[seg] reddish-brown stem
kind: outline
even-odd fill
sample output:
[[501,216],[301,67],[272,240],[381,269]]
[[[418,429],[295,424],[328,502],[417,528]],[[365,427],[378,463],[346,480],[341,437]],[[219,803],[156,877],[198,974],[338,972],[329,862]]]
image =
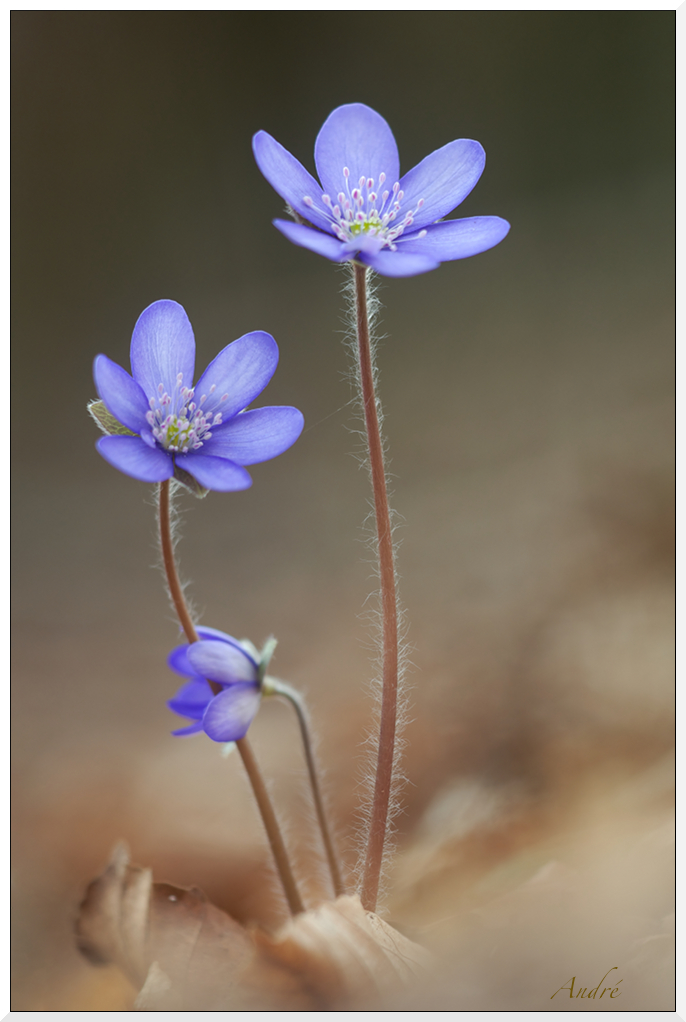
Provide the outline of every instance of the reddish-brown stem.
[[[267,789],[248,740],[244,737],[235,743],[249,778],[290,910],[293,915],[303,912],[304,908],[292,872],[286,849]],[[175,559],[171,531],[170,502],[170,480],[161,483],[159,487],[159,528],[161,552],[170,595],[183,630],[189,643],[198,642],[198,635],[186,603],[179,577]],[[215,695],[221,691],[221,686],[214,682],[208,681]]]
[[268,792],[252,749],[246,736],[235,743],[249,778],[265,829],[272,852],[282,883],[291,913],[296,915],[305,911],[290,865],[287,852]]
[[[182,628],[189,643],[198,642],[198,635],[187,606],[177,570],[171,533],[170,494],[170,481],[166,480],[159,485],[159,532],[162,557],[170,596]],[[221,690],[221,686],[209,682],[216,695]]]
[[398,679],[398,618],[393,545],[390,513],[387,493],[383,446],[381,438],[371,350],[369,320],[367,304],[367,267],[353,263],[356,309],[357,345],[360,383],[362,394],[375,513],[382,616],[382,693],[377,764],[370,823],[360,896],[365,910],[375,911],[387,832],[395,747]]

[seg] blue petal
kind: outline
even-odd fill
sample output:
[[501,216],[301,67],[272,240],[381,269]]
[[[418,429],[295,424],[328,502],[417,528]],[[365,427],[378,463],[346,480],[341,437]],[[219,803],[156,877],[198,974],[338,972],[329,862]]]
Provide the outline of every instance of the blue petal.
[[215,640],[202,640],[191,645],[187,652],[188,659],[192,666],[194,674],[222,684],[230,684],[257,681],[258,671],[257,665],[243,648],[237,645]]
[[[195,401],[199,403],[205,395],[202,407],[206,414],[221,412],[224,422],[247,407],[265,388],[274,374],[279,358],[278,346],[271,335],[263,331],[254,331],[245,335],[228,345],[214,358],[200,378],[195,388]],[[221,398],[225,393],[228,397],[222,403]],[[213,386],[214,392],[209,394]]]
[[349,246],[330,235],[315,230],[306,226],[283,220],[278,219],[272,222],[289,240],[298,245],[309,249],[333,261],[339,262],[345,261],[351,257]]
[[482,216],[441,222],[427,227],[424,238],[417,238],[413,235],[407,236],[407,240],[401,241],[399,245],[403,255],[409,253],[428,256],[441,261],[447,261],[469,257],[490,249],[502,241],[509,231],[511,225],[502,218],[491,216]]
[[[190,644],[185,643],[176,647],[169,655],[167,659],[168,666],[177,673],[185,677],[196,676],[197,673],[188,659],[187,654]],[[242,649],[241,645],[236,639],[220,630],[205,626],[197,626],[196,631],[200,639],[211,639],[225,642]],[[257,663],[253,660],[256,668]]]
[[375,190],[379,188],[379,177],[382,172],[387,176],[383,188],[391,189],[399,176],[399,160],[396,142],[389,126],[382,116],[364,104],[356,103],[339,107],[331,113],[320,130],[315,146],[315,163],[325,193],[329,194],[335,203],[338,192],[348,193],[342,168],[346,167],[350,170],[349,185],[350,191],[358,186],[360,177],[373,178]]
[[240,465],[252,465],[277,456],[285,451],[296,441],[303,429],[304,421],[301,411],[288,406],[262,407],[236,415],[228,424],[213,428],[211,439],[205,443],[203,449],[206,453],[226,458]]
[[172,300],[160,300],[147,307],[139,318],[134,329],[131,344],[131,363],[133,377],[142,388],[148,398],[158,395],[158,386],[161,382],[168,395],[173,394],[177,384],[177,376],[181,372],[184,385],[190,388],[193,382],[195,358],[195,343],[192,328],[185,311],[182,306]]
[[109,436],[100,439],[96,445],[99,452],[111,465],[128,475],[145,482],[160,482],[172,477],[174,468],[171,456],[160,448],[148,446],[141,437]]
[[375,254],[361,253],[360,257],[361,261],[370,266],[382,275],[393,277],[404,277],[416,275],[438,268],[440,261],[430,256],[423,254],[407,254],[403,251],[393,252],[387,248]]
[[350,255],[354,256],[361,253],[373,255],[382,250],[385,243],[383,237],[377,234],[363,233],[354,240],[354,243],[349,243]]
[[485,163],[485,152],[480,143],[467,139],[460,139],[450,143],[431,154],[402,178],[400,185],[404,193],[402,204],[402,214],[414,209],[421,198],[425,203],[413,218],[412,228],[413,232],[447,215],[461,203],[476,185],[483,171]]
[[203,726],[202,721],[197,721],[190,725],[170,732],[173,736],[182,737],[188,736],[203,731]]
[[119,422],[137,434],[151,431],[145,417],[150,408],[145,394],[141,388],[124,369],[104,355],[98,355],[95,360],[93,369],[95,382],[99,396],[109,411]]
[[244,468],[224,458],[209,455],[193,454],[176,455],[176,464],[195,478],[206,489],[218,492],[228,492],[237,491],[249,488],[252,484],[252,479]]
[[260,688],[255,684],[235,684],[218,694],[210,703],[203,717],[202,726],[206,734],[213,740],[219,742],[236,741],[244,737],[259,708],[260,700]]
[[167,658],[167,663],[170,668],[183,677],[195,677],[196,673],[187,657],[187,651],[191,646],[187,643],[174,648]]
[[236,639],[223,631],[206,626],[198,626],[196,630],[200,638],[205,639],[215,639],[226,642],[239,648],[242,648],[241,643]]
[[171,710],[181,716],[194,720],[200,720],[213,697],[213,693],[207,681],[202,678],[193,678],[181,687],[172,699],[168,700],[167,705]]
[[[321,206],[322,187],[307,171],[298,160],[265,131],[260,131],[253,138],[253,150],[259,169],[278,194],[297,212],[309,221],[325,229],[330,229],[331,218]],[[303,201],[306,196],[314,201],[311,207]]]

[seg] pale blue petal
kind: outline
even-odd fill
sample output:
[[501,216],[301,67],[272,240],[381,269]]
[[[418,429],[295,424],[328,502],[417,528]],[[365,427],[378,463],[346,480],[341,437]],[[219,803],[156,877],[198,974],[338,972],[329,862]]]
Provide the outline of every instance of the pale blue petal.
[[256,673],[258,669],[258,659],[247,650],[242,642],[218,629],[202,626],[197,627],[197,633],[201,639],[215,640],[223,642],[233,647],[253,664]]
[[237,639],[218,629],[215,629],[208,626],[198,626],[196,629],[198,636],[203,639],[215,639],[229,643],[240,648],[240,644]]
[[197,454],[188,454],[184,455],[176,455],[175,460],[177,465],[195,478],[205,489],[220,492],[229,492],[247,489],[252,485],[252,479],[244,468],[220,457]]
[[422,274],[439,267],[441,261],[424,254],[406,254],[400,251],[394,252],[387,248],[374,254],[364,253],[360,254],[360,260],[374,269],[381,275],[392,277],[404,277]]
[[391,189],[399,176],[399,161],[397,145],[389,126],[382,116],[364,104],[354,103],[339,107],[331,113],[320,130],[315,146],[315,163],[325,193],[329,194],[334,202],[339,192],[348,193],[342,168],[347,167],[350,172],[350,191],[358,185],[360,177],[372,178],[378,189],[380,173],[384,172],[387,178],[383,187]]
[[399,242],[399,250],[404,254],[410,253],[434,258],[442,262],[469,257],[485,251],[497,245],[509,232],[510,224],[502,218],[491,216],[484,216],[442,222],[428,227],[423,238],[408,236],[406,241]]
[[156,447],[150,448],[141,437],[109,436],[100,439],[96,445],[99,452],[111,465],[128,475],[145,482],[161,482],[172,477],[174,468],[172,458],[168,453]]
[[119,422],[135,433],[149,432],[150,428],[145,417],[149,409],[149,403],[142,389],[124,369],[104,355],[100,355],[95,358],[93,370],[95,382],[98,394],[108,410]]
[[276,406],[256,409],[244,412],[236,416],[225,425],[213,428],[211,439],[204,444],[203,452],[226,458],[240,465],[252,465],[277,456],[289,448],[301,434],[304,423],[302,412],[290,406]]
[[402,200],[402,215],[415,209],[420,199],[424,199],[423,207],[413,216],[412,228],[413,232],[447,215],[463,201],[479,180],[485,165],[485,152],[479,142],[467,139],[458,139],[432,153],[403,177],[400,183],[404,196]]
[[[177,673],[186,677],[196,676],[197,672],[188,659],[187,652],[192,644],[185,643],[175,648],[169,655],[167,661],[169,667]],[[196,626],[196,632],[200,639],[208,639],[221,641],[229,644],[245,652],[238,640],[220,630],[205,626]],[[252,661],[257,669],[257,662],[251,657]]]
[[182,306],[172,300],[161,300],[155,302],[143,311],[134,328],[131,344],[131,362],[133,378],[141,386],[147,397],[158,397],[158,384],[162,384],[167,393],[172,394],[176,388],[178,373],[182,374],[183,385],[190,388],[193,382],[195,358],[195,343],[192,327]]
[[167,701],[168,708],[179,715],[194,720],[200,720],[213,697],[213,693],[207,681],[202,678],[193,678],[180,688],[172,699]]
[[288,221],[278,219],[272,222],[289,240],[298,245],[309,249],[333,261],[340,262],[350,258],[350,251],[349,246],[331,235],[320,232],[306,226]]
[[219,640],[203,640],[190,645],[186,654],[195,674],[222,684],[230,684],[242,682],[256,682],[258,675],[257,665],[242,647]]
[[[273,337],[264,331],[252,331],[228,345],[214,358],[196,384],[194,399],[199,404],[205,396],[202,407],[206,414],[220,412],[224,422],[247,407],[262,391],[272,378],[278,363],[279,356],[278,347]],[[226,394],[226,400],[220,400]]]
[[259,708],[260,700],[260,688],[255,684],[239,684],[231,686],[216,696],[209,705],[203,717],[202,726],[206,734],[215,742],[227,742],[236,741],[244,737]]
[[191,647],[186,643],[175,648],[169,655],[167,659],[167,663],[170,668],[180,675],[186,677],[190,677],[196,675],[195,671],[188,660],[187,655],[187,650]]
[[189,736],[203,731],[203,726],[202,721],[197,721],[185,727],[170,732],[173,736],[182,737]]
[[[329,229],[331,218],[327,213],[321,203],[322,188],[297,159],[265,131],[260,131],[253,138],[253,150],[259,169],[278,194],[298,213],[313,224],[324,229]],[[306,196],[314,201],[311,207],[304,201]]]
[[353,248],[353,243],[348,243],[350,250],[351,257],[361,254],[366,255],[373,255],[382,250],[384,246],[384,242],[383,238],[377,234],[367,233],[363,233],[355,239]]

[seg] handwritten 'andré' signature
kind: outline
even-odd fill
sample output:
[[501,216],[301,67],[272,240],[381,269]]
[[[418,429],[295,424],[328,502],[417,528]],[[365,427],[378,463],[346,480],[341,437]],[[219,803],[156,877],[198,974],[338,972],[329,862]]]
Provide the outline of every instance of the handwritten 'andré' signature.
[[[574,993],[574,986],[577,978],[573,976],[568,984],[559,988],[549,999],[553,999],[557,993],[568,990],[570,998],[596,999],[596,995],[602,983],[604,982],[611,972],[617,970],[618,967],[613,967],[603,977],[596,987],[589,990],[579,984],[576,993]],[[619,985],[624,980],[620,979],[613,987],[614,979],[609,987],[604,987],[598,998],[600,1000],[605,992],[609,992],[609,997],[614,998],[620,996]]]

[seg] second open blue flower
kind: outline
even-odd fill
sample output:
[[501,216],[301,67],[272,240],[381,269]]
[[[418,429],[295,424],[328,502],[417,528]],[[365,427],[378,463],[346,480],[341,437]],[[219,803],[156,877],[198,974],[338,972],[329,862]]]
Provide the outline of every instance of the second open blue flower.
[[182,306],[172,300],[161,300],[146,308],[136,323],[131,342],[131,375],[105,355],[97,356],[93,368],[99,396],[111,415],[124,427],[118,434],[100,438],[96,448],[110,464],[132,477],[147,482],[162,482],[174,476],[177,469],[189,474],[206,490],[229,491],[248,488],[252,481],[244,466],[268,460],[286,451],[296,440],[304,427],[301,411],[288,405],[245,410],[269,383],[278,363],[278,348],[272,336],[262,331],[251,332],[223,348],[193,386],[195,367],[195,342],[192,327]]

